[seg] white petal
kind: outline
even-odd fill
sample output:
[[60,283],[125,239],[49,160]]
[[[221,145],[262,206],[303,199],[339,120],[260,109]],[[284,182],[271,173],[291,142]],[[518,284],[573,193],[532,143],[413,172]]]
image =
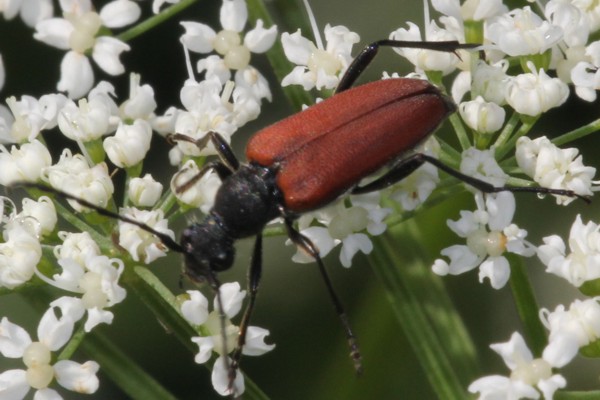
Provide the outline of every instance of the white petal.
[[130,46],[123,42],[115,38],[106,36],[101,36],[96,38],[96,42],[94,46],[92,56],[94,60],[98,65],[98,66],[110,75],[118,75],[123,73],[125,69],[119,58],[120,53],[130,50]]
[[552,399],[554,394],[558,389],[566,387],[567,381],[562,375],[556,374],[550,377],[549,379],[545,379],[541,380],[537,383],[537,387],[541,390],[544,396],[544,399]]
[[56,390],[49,388],[45,388],[43,389],[37,390],[34,395],[33,400],[63,400],[63,398]]
[[249,326],[247,330],[246,343],[244,344],[242,354],[250,356],[258,356],[263,354],[274,349],[275,345],[273,344],[266,344],[264,341],[265,337],[269,335],[269,331],[266,329],[254,326]]
[[74,29],[73,25],[67,20],[60,18],[52,18],[39,22],[36,26],[36,31],[34,34],[34,38],[45,43],[63,50],[67,50],[70,48],[69,43],[69,38]]
[[543,352],[543,359],[547,361],[551,365],[556,368],[560,368],[572,361],[572,360],[577,354],[579,350],[579,345],[577,337],[568,333],[566,334],[559,334],[554,336]]
[[291,35],[285,31],[281,36],[281,41],[286,56],[292,63],[305,66],[308,64],[309,58],[312,53],[316,48],[312,42],[302,36],[301,35],[301,31],[299,29]]
[[[241,289],[239,282],[230,282],[221,285],[220,290],[221,295],[221,299],[223,303],[223,310],[229,319],[230,318],[234,317],[240,310],[242,306],[244,297],[246,296],[246,291]],[[219,309],[216,296],[212,307],[216,310]]]
[[242,32],[248,18],[248,12],[245,0],[224,0],[220,12],[220,21],[222,26],[225,30],[229,30],[237,32]]
[[84,325],[85,332],[91,332],[93,328],[102,323],[111,324],[114,318],[114,314],[110,311],[105,310],[95,307],[88,310],[88,317]]
[[[319,251],[320,258],[324,257],[341,241],[335,240],[331,237],[327,228],[314,226],[302,230],[301,233],[305,236],[309,238]],[[292,258],[293,261],[299,263],[311,263],[315,261],[313,257],[299,248]],[[291,241],[285,243],[291,245]]]
[[51,0],[23,0],[21,7],[20,13],[21,17],[26,24],[31,27],[35,27],[38,22],[51,18],[53,15],[54,8]]
[[181,43],[190,51],[201,53],[208,53],[214,50],[213,44],[216,34],[214,30],[207,25],[195,22],[184,21],[180,24],[185,28],[185,32],[180,39]]
[[85,308],[82,303],[81,299],[74,297],[67,296],[63,296],[50,303],[50,307],[56,307],[60,309],[60,314],[64,317],[66,316],[72,319],[72,321],[79,321],[85,314]]
[[500,289],[506,285],[510,276],[510,267],[506,257],[490,257],[480,265],[479,279],[482,284],[485,278],[489,278],[491,286],[495,289]]
[[263,53],[270,49],[274,43],[277,37],[277,27],[278,26],[274,25],[267,29],[263,28],[263,21],[259,19],[254,29],[246,33],[244,40],[244,44],[251,52],[256,53]]
[[348,235],[342,242],[342,248],[340,254],[340,261],[343,266],[347,268],[351,266],[351,261],[354,255],[359,251],[365,254],[369,254],[373,249],[373,245],[369,238],[366,234],[360,233]]
[[0,322],[0,352],[4,357],[11,358],[17,358],[22,357],[24,351],[31,343],[30,337],[26,330],[19,326],[10,322],[5,316]]
[[200,325],[207,321],[208,315],[208,301],[204,295],[200,292],[196,290],[190,290],[186,292],[190,295],[190,299],[183,302],[181,306],[181,311],[185,319],[191,323],[195,325]]
[[448,267],[448,273],[452,275],[457,275],[471,270],[479,265],[479,257],[475,254],[465,245],[454,245],[442,250],[441,254],[450,258],[450,263]]
[[61,63],[61,77],[56,88],[60,91],[65,91],[68,93],[68,97],[74,99],[79,98],[87,94],[92,87],[93,86],[94,76],[89,59],[83,55],[70,50],[65,55]]
[[119,28],[133,23],[138,20],[141,14],[141,10],[138,4],[129,0],[115,0],[117,1],[112,1],[103,7],[100,12],[100,17],[104,25],[110,28]]
[[215,345],[214,341],[212,337],[193,337],[192,342],[196,343],[199,348],[199,352],[195,355],[194,361],[199,364],[202,364],[209,360]]
[[486,196],[486,208],[489,215],[489,219],[488,223],[490,230],[497,231],[501,231],[511,223],[516,208],[516,204],[514,194],[510,192],[501,192],[491,196]]
[[493,344],[490,347],[503,358],[506,365],[512,370],[518,367],[519,364],[524,362],[528,363],[532,361],[533,357],[522,336],[518,332],[514,332],[508,342]]
[[88,361],[82,364],[68,360],[60,360],[54,366],[57,382],[65,388],[79,393],[88,394],[96,392],[99,386],[99,381],[96,374],[99,369],[99,365],[93,361]]
[[0,398],[3,399],[11,400],[24,399],[30,388],[30,387],[26,380],[26,371],[14,369],[12,370],[7,370],[1,373],[0,374]]
[[[231,391],[229,388],[230,384],[229,379],[229,371],[227,367],[231,362],[227,363],[224,356],[220,356],[214,363],[211,379],[214,389],[222,396],[232,395]],[[240,370],[236,370],[236,376],[233,383],[233,396],[236,397],[242,394],[245,389],[244,378]]]
[[65,344],[66,344],[71,337],[74,326],[73,320],[67,316],[63,316],[59,319],[56,317],[54,308],[49,308],[42,317],[38,326],[37,332],[39,341],[46,345],[51,351],[55,351],[61,348]]

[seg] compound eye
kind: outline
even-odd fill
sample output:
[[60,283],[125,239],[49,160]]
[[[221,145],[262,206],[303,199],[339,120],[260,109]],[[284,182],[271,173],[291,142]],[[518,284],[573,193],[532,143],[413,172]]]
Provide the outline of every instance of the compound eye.
[[224,249],[216,253],[215,253],[211,263],[211,269],[214,271],[223,271],[228,269],[232,266],[234,259],[234,254],[233,249],[230,250]]

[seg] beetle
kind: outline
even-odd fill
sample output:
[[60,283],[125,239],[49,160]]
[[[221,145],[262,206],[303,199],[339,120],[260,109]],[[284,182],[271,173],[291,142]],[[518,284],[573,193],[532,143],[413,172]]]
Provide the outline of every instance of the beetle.
[[[294,227],[294,220],[303,213],[323,207],[346,193],[359,194],[379,190],[401,180],[425,163],[430,163],[449,174],[484,192],[517,191],[554,194],[580,197],[571,191],[531,187],[496,186],[465,175],[430,156],[413,150],[422,142],[456,109],[455,104],[436,87],[425,80],[402,78],[383,80],[351,87],[382,46],[420,48],[449,52],[477,47],[472,44],[461,44],[455,41],[441,42],[411,42],[391,40],[381,40],[368,45],[351,63],[332,97],[257,132],[249,141],[246,148],[247,163],[240,163],[229,146],[217,132],[210,132],[198,141],[180,134],[169,135],[171,141],[188,141],[203,149],[210,141],[217,151],[219,159],[209,162],[192,178],[175,189],[179,192],[187,190],[209,171],[214,170],[222,181],[212,208],[203,220],[188,227],[181,234],[180,242],[139,222],[104,209],[66,193],[29,183],[22,184],[53,192],[94,209],[101,214],[123,220],[154,234],[170,249],[183,254],[185,275],[195,282],[207,282],[216,292],[221,315],[221,325],[224,333],[225,319],[219,292],[217,273],[231,267],[235,257],[234,241],[251,236],[256,236],[248,277],[249,301],[241,321],[238,340],[229,368],[231,386],[238,368],[249,322],[254,307],[262,272],[262,231],[266,224],[281,217],[290,240],[313,257],[319,269],[336,312],[342,322],[356,370],[361,371],[361,358],[354,334],[324,266],[317,247]],[[380,177],[361,187],[360,181],[385,167],[390,167]]]

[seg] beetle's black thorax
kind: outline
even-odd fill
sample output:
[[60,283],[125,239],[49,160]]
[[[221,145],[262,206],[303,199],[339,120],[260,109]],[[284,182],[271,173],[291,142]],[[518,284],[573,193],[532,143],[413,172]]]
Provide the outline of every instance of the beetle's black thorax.
[[211,212],[220,222],[223,228],[231,238],[235,239],[255,235],[259,233],[267,223],[280,215],[281,196],[275,184],[276,171],[272,168],[267,168],[253,164],[244,164],[230,176],[224,180],[216,195],[214,206]]

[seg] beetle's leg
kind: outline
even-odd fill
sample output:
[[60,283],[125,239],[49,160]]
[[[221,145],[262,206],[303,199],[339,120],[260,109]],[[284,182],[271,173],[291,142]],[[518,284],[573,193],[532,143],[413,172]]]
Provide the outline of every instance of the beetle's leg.
[[232,387],[236,372],[238,370],[242,354],[243,348],[245,344],[247,332],[251,315],[253,311],[260,282],[262,273],[262,233],[259,233],[256,237],[253,253],[250,266],[248,273],[248,280],[249,302],[245,309],[244,314],[239,327],[239,333],[237,346],[232,356],[232,362],[230,366],[230,387]]
[[210,130],[206,135],[201,138],[196,140],[186,135],[174,133],[167,136],[167,140],[173,142],[180,141],[184,141],[195,144],[200,150],[204,149],[207,145],[209,141],[213,144],[221,161],[233,172],[239,168],[239,162],[228,144],[219,133]]
[[416,153],[402,160],[383,176],[368,184],[354,188],[351,194],[360,194],[380,190],[400,181],[405,178],[426,162],[430,163],[448,174],[464,182],[485,193],[495,193],[504,191],[517,192],[524,192],[544,194],[559,195],[579,198],[589,203],[590,199],[584,196],[579,195],[570,190],[556,189],[541,187],[526,187],[507,185],[497,187],[485,181],[466,175],[459,171],[445,164],[439,160],[429,155],[421,153]]
[[349,89],[375,57],[380,47],[384,46],[402,48],[413,48],[455,53],[460,49],[472,49],[481,45],[477,44],[467,44],[456,41],[443,41],[437,42],[415,41],[404,41],[388,39],[383,39],[372,43],[366,46],[351,63],[342,77],[335,92],[338,93]]
[[223,180],[232,174],[232,172],[226,165],[219,161],[212,161],[203,166],[202,169],[186,182],[180,185],[176,186],[175,190],[178,194],[183,193],[193,186],[197,182],[206,174],[211,170],[215,171],[221,180]]
[[228,350],[226,334],[227,320],[227,316],[225,312],[221,293],[220,292],[221,284],[213,270],[209,270],[205,277],[208,284],[215,293],[219,318],[221,332],[222,346],[222,355],[214,362],[221,362],[221,356],[225,364],[225,368],[228,372],[229,376],[229,386],[230,394],[232,398],[236,397],[234,382],[236,374],[236,371],[233,366],[228,357]]
[[335,309],[342,323],[350,349],[350,355],[353,362],[357,374],[362,374],[362,365],[359,347],[354,334],[352,330],[347,316],[341,303],[335,291],[331,280],[327,272],[320,256],[319,251],[312,241],[293,227],[292,219],[288,218],[284,218],[287,232],[289,237],[292,242],[310,255],[316,261],[330,297]]

